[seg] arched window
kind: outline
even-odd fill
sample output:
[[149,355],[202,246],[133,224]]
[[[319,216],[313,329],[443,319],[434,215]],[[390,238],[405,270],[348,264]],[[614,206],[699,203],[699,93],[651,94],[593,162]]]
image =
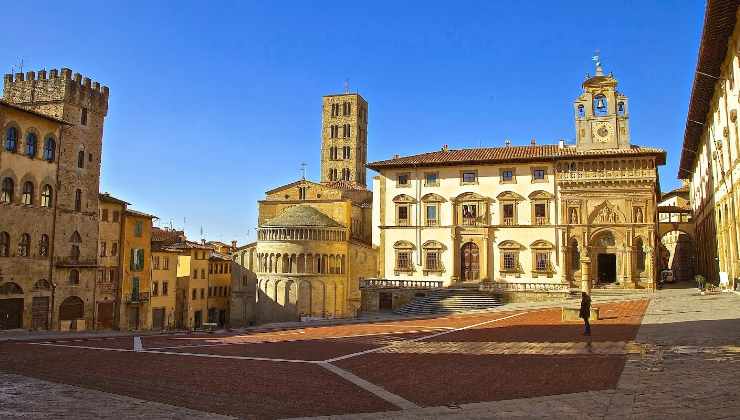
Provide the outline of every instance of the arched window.
[[620,116],[624,116],[626,111],[625,105],[624,102],[620,101],[617,105],[617,114]]
[[10,237],[8,233],[6,232],[0,232],[0,257],[9,257],[10,245]]
[[2,180],[2,186],[0,192],[0,203],[12,203],[14,194],[14,183],[12,179],[7,177]]
[[80,255],[80,248],[81,238],[78,232],[76,231],[72,234],[71,241],[72,245],[71,246],[70,257],[75,261],[79,259]]
[[21,257],[28,257],[30,254],[30,249],[31,239],[29,233],[25,233],[21,235],[18,247],[18,255]]
[[585,109],[583,105],[581,103],[577,108],[577,117],[579,118],[583,118],[585,115]]
[[75,211],[81,211],[82,203],[81,204],[82,196],[82,192],[80,189],[76,189],[75,192],[75,201],[74,205]]
[[580,256],[579,243],[574,237],[570,242],[569,247],[570,247],[571,261],[571,267],[572,271],[578,271],[580,268]]
[[85,156],[85,152],[81,150],[81,151],[78,152],[78,156],[77,163],[78,168],[84,168]]
[[444,272],[444,267],[442,263],[442,253],[445,247],[439,242],[431,240],[424,243],[422,247],[423,249],[423,260],[424,264],[423,268],[425,272]]
[[69,274],[69,284],[74,285],[78,285],[79,283],[79,271],[75,269],[72,269]]
[[48,235],[44,234],[42,234],[39,243],[39,256],[48,256],[49,248],[49,239]]
[[593,111],[595,116],[606,116],[608,112],[608,102],[606,96],[599,94],[593,97]]
[[5,147],[6,151],[16,152],[17,148],[17,144],[18,132],[15,127],[10,127],[6,130]]
[[28,181],[24,183],[22,193],[22,204],[27,205],[31,205],[33,204],[33,200],[34,188],[33,183],[29,181]]
[[37,152],[37,138],[35,134],[33,133],[28,133],[26,139],[26,155],[30,157],[35,157]]
[[44,148],[43,155],[43,159],[51,162],[55,160],[55,155],[56,145],[55,140],[51,137],[47,137],[44,143]]
[[47,184],[43,187],[41,195],[41,206],[44,207],[50,208],[52,203],[52,197],[53,191],[51,186]]

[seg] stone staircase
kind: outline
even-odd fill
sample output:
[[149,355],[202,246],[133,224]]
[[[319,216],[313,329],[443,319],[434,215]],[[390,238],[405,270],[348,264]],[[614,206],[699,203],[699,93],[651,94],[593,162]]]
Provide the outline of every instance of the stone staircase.
[[435,290],[429,293],[424,297],[416,298],[410,302],[396,310],[395,313],[405,315],[418,315],[447,314],[470,311],[490,309],[503,305],[502,301],[499,297],[484,293],[472,288],[458,288],[456,289],[441,289]]

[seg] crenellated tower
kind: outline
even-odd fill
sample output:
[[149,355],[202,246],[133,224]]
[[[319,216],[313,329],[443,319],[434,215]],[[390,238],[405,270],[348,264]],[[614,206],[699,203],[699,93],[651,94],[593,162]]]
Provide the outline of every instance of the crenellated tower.
[[328,95],[323,97],[322,117],[321,178],[321,182],[348,181],[366,188],[367,138],[368,114],[368,104],[358,93],[346,93],[335,95]]
[[[61,301],[69,283],[68,279],[72,270],[79,271],[79,285],[72,288],[78,296],[83,294],[80,289],[93,289],[96,276],[99,208],[98,197],[101,169],[102,141],[104,122],[108,109],[109,88],[66,68],[5,75],[3,100],[35,112],[51,116],[66,122],[56,145],[54,159],[58,166],[54,199],[55,217],[53,241],[54,269],[53,280],[60,295],[57,304]],[[85,302],[86,313],[94,307],[93,302]]]

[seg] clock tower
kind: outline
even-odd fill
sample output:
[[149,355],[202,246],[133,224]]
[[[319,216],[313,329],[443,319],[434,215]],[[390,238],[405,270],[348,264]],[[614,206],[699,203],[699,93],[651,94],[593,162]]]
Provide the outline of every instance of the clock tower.
[[592,150],[630,148],[629,115],[628,98],[617,91],[617,81],[612,74],[604,75],[598,55],[593,58],[596,63],[596,75],[588,76],[582,85],[583,91],[574,103],[577,150]]

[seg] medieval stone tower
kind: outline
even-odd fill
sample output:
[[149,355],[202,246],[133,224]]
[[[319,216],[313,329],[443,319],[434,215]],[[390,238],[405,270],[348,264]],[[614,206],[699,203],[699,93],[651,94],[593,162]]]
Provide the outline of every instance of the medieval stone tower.
[[574,104],[577,146],[579,150],[611,149],[626,148],[630,147],[629,116],[628,98],[617,91],[617,81],[612,74],[604,75],[601,63],[596,62],[596,75],[588,78],[582,85],[583,91]]
[[[86,315],[90,315],[95,305],[90,301],[96,278],[99,203],[98,199],[101,165],[103,127],[108,108],[109,89],[66,68],[56,70],[21,73],[5,76],[3,100],[30,110],[57,118],[66,122],[53,152],[58,166],[55,193],[53,199],[55,214],[54,228],[51,253],[54,257],[52,279],[56,287],[56,306],[68,295],[83,296]],[[55,306],[53,313],[59,312]]]
[[368,103],[357,93],[347,93],[336,95],[323,96],[322,119],[321,178],[321,182],[348,181],[366,188],[367,136],[368,112]]

